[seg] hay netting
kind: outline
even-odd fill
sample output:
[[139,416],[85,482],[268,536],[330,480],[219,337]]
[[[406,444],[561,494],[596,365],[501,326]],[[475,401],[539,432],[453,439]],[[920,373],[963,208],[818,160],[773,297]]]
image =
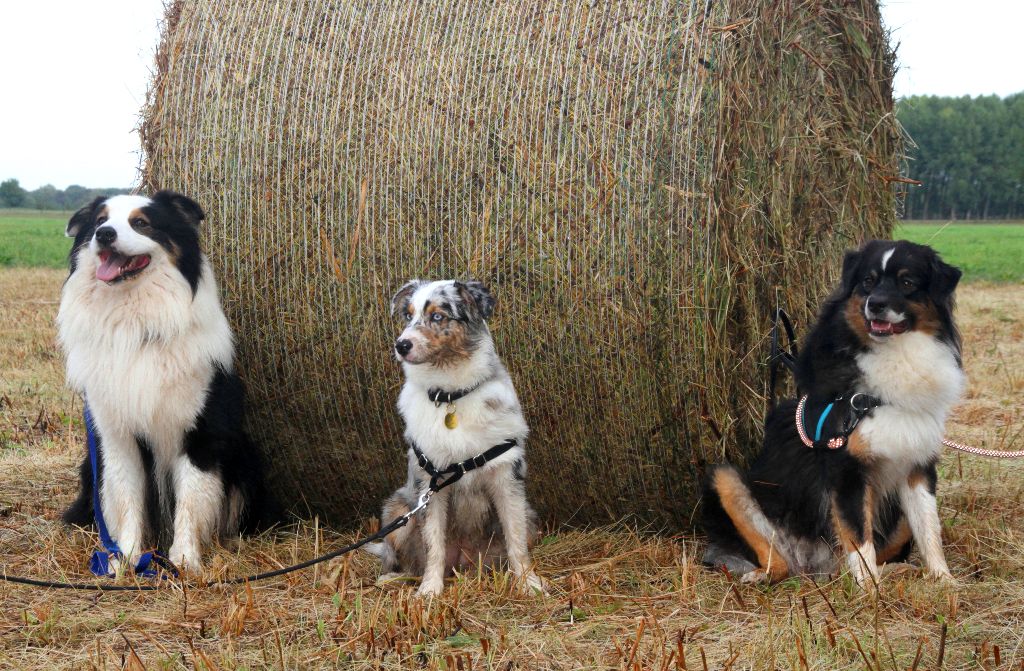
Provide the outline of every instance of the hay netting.
[[516,382],[530,422],[530,497],[549,518],[591,523],[631,514],[677,527],[690,523],[702,464],[747,456],[756,445],[764,400],[766,343],[771,309],[780,300],[805,320],[833,278],[843,249],[890,230],[895,208],[887,177],[896,175],[900,138],[892,116],[890,55],[873,2],[540,2],[534,1],[234,2],[200,0],[171,6],[143,130],[149,188],[178,188],[198,198],[209,214],[204,235],[237,336],[239,365],[249,387],[252,430],[270,456],[276,489],[289,503],[343,521],[375,512],[381,498],[404,478],[401,427],[394,405],[402,378],[389,347],[400,326],[388,316],[390,294],[407,278],[477,277],[490,283],[500,302],[491,330]]

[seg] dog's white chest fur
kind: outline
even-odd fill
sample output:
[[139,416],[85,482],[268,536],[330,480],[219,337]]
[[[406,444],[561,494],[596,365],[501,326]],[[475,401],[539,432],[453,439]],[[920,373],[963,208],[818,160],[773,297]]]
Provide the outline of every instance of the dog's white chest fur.
[[399,394],[398,408],[406,424],[406,437],[417,444],[436,465],[441,466],[474,457],[509,438],[518,438],[521,446],[528,430],[513,387],[505,374],[487,382],[454,404],[458,425],[453,429],[447,428],[443,419],[448,409],[445,404],[437,406],[429,400],[426,387],[407,383]]
[[194,425],[204,405],[207,388],[218,365],[230,371],[232,363],[232,340],[229,326],[220,308],[215,281],[205,258],[195,296],[185,278],[171,266],[153,267],[132,286],[107,285],[95,280],[95,255],[80,253],[77,270],[64,285],[58,318],[59,338],[67,357],[67,384],[84,395],[93,410],[107,428],[150,440],[159,456],[177,453],[183,434]]
[[929,462],[939,454],[947,415],[963,393],[965,377],[951,348],[928,334],[911,332],[875,344],[870,351],[857,357],[857,363],[862,372],[862,391],[880,398],[883,404],[860,424],[860,434],[869,443],[872,456],[909,468]]

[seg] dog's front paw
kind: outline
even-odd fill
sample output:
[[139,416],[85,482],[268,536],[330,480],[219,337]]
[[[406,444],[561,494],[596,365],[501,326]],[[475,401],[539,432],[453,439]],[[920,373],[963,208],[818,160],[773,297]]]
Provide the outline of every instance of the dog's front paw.
[[743,584],[760,584],[769,582],[769,574],[763,568],[758,568],[743,575],[739,581]]
[[200,554],[197,548],[191,545],[175,543],[171,547],[168,552],[167,558],[179,571],[192,573],[199,572],[201,568]]
[[444,584],[443,579],[432,579],[424,578],[420,586],[417,591],[417,596],[424,598],[433,597],[442,593]]
[[953,586],[959,583],[957,580],[950,572],[947,568],[942,568],[940,569],[929,569],[927,572],[928,577],[935,579],[945,585]]
[[526,592],[543,596],[548,596],[549,594],[541,578],[531,571],[522,577],[522,586]]
[[410,575],[400,572],[389,572],[380,575],[377,579],[375,583],[377,587],[383,587],[395,583],[399,583],[407,581],[410,579]]

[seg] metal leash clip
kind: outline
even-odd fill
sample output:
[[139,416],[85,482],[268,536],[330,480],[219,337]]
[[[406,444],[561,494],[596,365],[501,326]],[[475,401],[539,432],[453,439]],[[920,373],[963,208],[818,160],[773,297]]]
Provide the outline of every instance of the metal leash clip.
[[419,498],[416,506],[403,515],[404,518],[409,519],[422,510],[426,508],[430,500],[434,493],[433,489],[427,489]]

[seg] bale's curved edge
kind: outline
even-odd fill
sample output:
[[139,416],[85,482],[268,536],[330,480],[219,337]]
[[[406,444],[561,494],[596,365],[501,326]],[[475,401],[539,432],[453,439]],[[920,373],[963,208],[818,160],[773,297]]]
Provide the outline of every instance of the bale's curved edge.
[[593,523],[630,515],[680,528],[691,523],[697,482],[704,462],[749,455],[761,431],[768,318],[777,301],[792,307],[803,324],[828,288],[843,249],[890,232],[896,205],[886,177],[896,175],[901,145],[890,96],[893,61],[873,2],[825,2],[814,12],[769,1],[564,3],[502,2],[482,6],[450,0],[421,3],[204,2],[171,4],[143,126],[147,187],[183,189],[201,201],[210,216],[203,234],[237,335],[239,366],[249,386],[251,428],[268,453],[278,491],[295,506],[344,522],[375,512],[381,497],[402,480],[403,444],[394,404],[402,378],[388,348],[397,327],[387,315],[390,292],[408,277],[474,276],[491,283],[499,299],[494,338],[514,378],[530,422],[530,496],[544,515],[562,522]]

